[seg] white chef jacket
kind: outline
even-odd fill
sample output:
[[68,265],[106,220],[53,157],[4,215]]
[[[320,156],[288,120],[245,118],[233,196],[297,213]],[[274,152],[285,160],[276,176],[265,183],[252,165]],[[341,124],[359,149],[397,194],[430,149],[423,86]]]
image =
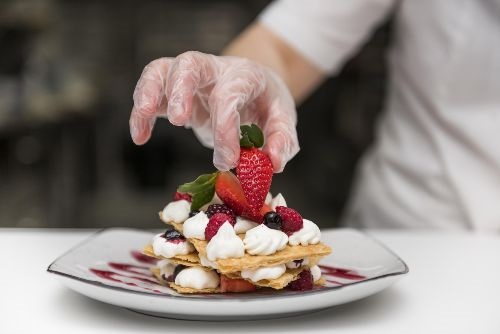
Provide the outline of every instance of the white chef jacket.
[[350,203],[345,218],[347,222],[360,227],[403,227],[500,231],[500,0],[308,0],[283,0],[272,3],[261,15],[259,20],[292,47],[326,73],[335,74],[348,57],[352,55],[369,36],[373,29],[391,13],[395,14],[394,34],[389,53],[389,87],[385,110],[378,122],[375,142],[360,164]]

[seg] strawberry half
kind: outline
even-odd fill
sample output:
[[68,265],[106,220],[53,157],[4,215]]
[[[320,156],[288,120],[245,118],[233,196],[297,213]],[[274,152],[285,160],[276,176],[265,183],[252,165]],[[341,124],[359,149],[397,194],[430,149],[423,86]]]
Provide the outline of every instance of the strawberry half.
[[192,196],[187,193],[181,193],[177,191],[176,191],[173,196],[173,199],[174,201],[185,200],[189,202],[193,201],[192,200]]
[[259,212],[265,201],[266,196],[269,191],[271,185],[273,173],[273,167],[270,158],[262,151],[256,148],[242,148],[240,151],[240,158],[236,169],[236,173],[239,180],[247,201],[252,211]]
[[215,191],[220,199],[233,211],[235,215],[242,215],[243,211],[248,211],[248,203],[246,199],[242,188],[240,182],[234,174],[228,171],[224,172],[220,172],[216,179],[215,186]]
[[265,204],[257,211],[252,209],[248,207],[241,215],[252,220],[260,224],[261,223],[263,222],[263,218],[266,213],[270,211],[273,211],[271,207],[266,204]]
[[255,291],[257,287],[253,284],[243,279],[231,279],[224,275],[220,275],[220,291],[224,293],[225,292],[248,292]]
[[236,175],[241,184],[242,189],[248,205],[248,209],[243,212],[243,215],[257,222],[261,223],[263,217],[266,212],[270,211],[270,208],[264,207],[266,197],[269,191],[271,185],[273,173],[273,168],[271,160],[265,153],[258,149],[264,145],[264,136],[261,130],[255,123],[251,125],[243,125],[240,127],[241,131],[240,146],[240,157],[236,169]]

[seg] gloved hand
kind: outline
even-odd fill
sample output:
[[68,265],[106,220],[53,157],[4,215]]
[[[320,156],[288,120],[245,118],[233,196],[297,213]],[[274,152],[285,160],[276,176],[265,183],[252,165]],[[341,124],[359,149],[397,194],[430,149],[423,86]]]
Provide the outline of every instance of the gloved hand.
[[130,128],[132,140],[140,146],[149,140],[155,122],[158,117],[166,117],[173,125],[191,127],[199,140],[206,146],[214,148],[213,163],[218,170],[228,170],[235,167],[239,158],[239,125],[255,123],[263,130],[266,141],[263,150],[270,156],[275,172],[281,172],[286,164],[299,150],[298,140],[295,127],[297,118],[293,99],[281,78],[269,69],[251,61],[239,57],[217,56],[190,51],[173,58],[161,58],[153,61],[146,66],[138,82],[133,95],[134,103],[130,119]]

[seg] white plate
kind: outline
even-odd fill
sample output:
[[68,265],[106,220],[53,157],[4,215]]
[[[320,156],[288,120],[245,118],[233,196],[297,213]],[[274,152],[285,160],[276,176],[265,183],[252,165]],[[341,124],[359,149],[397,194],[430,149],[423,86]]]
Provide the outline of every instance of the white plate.
[[322,260],[322,272],[328,281],[327,286],[304,292],[286,291],[268,291],[264,292],[203,295],[181,295],[166,287],[159,285],[149,271],[154,262],[140,254],[141,248],[151,240],[153,233],[129,229],[107,229],[97,233],[61,256],[46,269],[69,288],[91,298],[147,314],[172,318],[198,320],[225,320],[277,318],[314,311],[360,299],[381,291],[409,272],[408,267],[401,259],[379,242],[361,232],[351,229],[340,229],[324,231],[321,240],[333,248],[333,253]]

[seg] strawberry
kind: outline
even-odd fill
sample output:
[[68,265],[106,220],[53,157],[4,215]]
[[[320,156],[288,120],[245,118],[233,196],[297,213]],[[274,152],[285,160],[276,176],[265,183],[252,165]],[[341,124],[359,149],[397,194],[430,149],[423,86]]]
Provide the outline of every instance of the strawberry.
[[262,217],[268,212],[273,211],[271,207],[268,205],[264,203],[264,204],[261,208],[259,212],[259,213]]
[[273,168],[271,160],[265,153],[254,147],[252,148],[242,148],[240,151],[240,158],[236,170],[237,176],[240,181],[245,197],[246,198],[250,208],[254,212],[259,212],[263,205],[266,197],[271,185],[273,173]]
[[220,275],[220,288],[221,292],[248,292],[255,291],[257,287],[253,284],[243,279],[231,279],[224,275]]
[[240,128],[241,132],[240,145],[241,147],[239,160],[236,169],[236,175],[240,182],[245,197],[248,203],[248,210],[244,213],[248,217],[260,223],[264,214],[268,211],[263,212],[262,208],[270,188],[273,174],[273,168],[271,160],[264,152],[258,149],[264,145],[264,137],[262,132],[256,124],[250,125],[242,125]]
[[215,191],[220,199],[233,211],[235,215],[247,217],[261,224],[264,214],[272,210],[269,206],[265,205],[265,199],[270,188],[273,172],[272,162],[268,156],[257,148],[263,146],[263,135],[260,129],[254,124],[250,125],[245,125],[241,126],[242,137],[240,141],[240,157],[236,170],[237,177],[230,172],[220,172],[217,177],[215,184]]
[[228,171],[226,172],[220,172],[216,179],[215,186],[215,191],[220,199],[233,211],[235,215],[242,215],[243,211],[248,211],[248,203],[246,199],[242,188],[240,182],[233,173]]
[[264,204],[261,208],[261,209],[257,211],[250,208],[249,207],[245,210],[243,212],[241,215],[254,221],[260,224],[261,223],[263,222],[264,215],[268,212],[272,211],[272,208],[266,204]]
[[269,206],[265,204],[258,210],[254,210],[249,206],[242,188],[240,182],[235,175],[228,171],[229,172],[220,172],[215,183],[215,190],[218,196],[223,202],[227,206],[238,216],[243,216],[261,224],[264,214],[273,210]]
[[189,202],[193,201],[192,200],[192,196],[187,193],[183,193],[176,191],[173,196],[173,199],[174,201],[185,200]]

